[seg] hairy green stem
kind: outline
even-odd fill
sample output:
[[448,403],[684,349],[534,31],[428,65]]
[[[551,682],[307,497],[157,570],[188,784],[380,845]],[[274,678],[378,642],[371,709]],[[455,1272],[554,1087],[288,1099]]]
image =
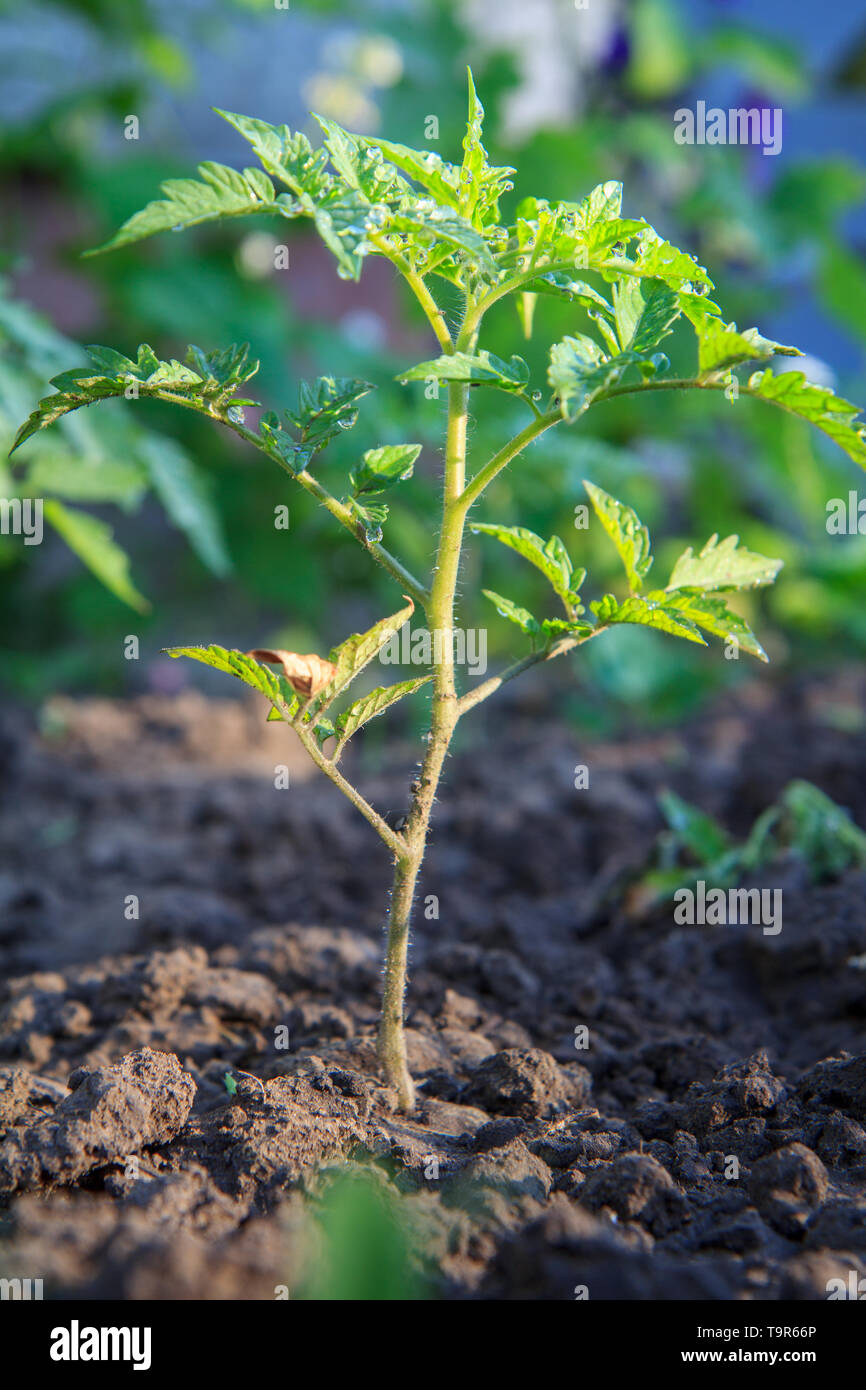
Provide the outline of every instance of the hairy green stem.
[[454,729],[459,718],[453,656],[454,609],[465,517],[462,499],[465,483],[465,469],[468,387],[465,383],[450,383],[449,392],[442,522],[428,613],[436,655],[430,729],[421,769],[413,789],[413,798],[404,835],[409,850],[396,864],[387,934],[383,1004],[379,1035],[379,1056],[387,1082],[396,1088],[402,1109],[410,1110],[414,1103],[414,1088],[407,1064],[403,1017],[411,915],[417,880],[425,852],[431,812]]

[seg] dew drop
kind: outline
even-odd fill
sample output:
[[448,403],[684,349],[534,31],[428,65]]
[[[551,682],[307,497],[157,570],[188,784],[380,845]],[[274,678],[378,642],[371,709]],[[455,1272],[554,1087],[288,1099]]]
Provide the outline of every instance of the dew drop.
[[532,397],[531,397],[534,402],[537,402],[541,400],[543,395],[542,391],[537,390],[532,393]]
[[365,533],[365,539],[367,544],[377,544],[382,540],[383,532],[379,525],[374,528],[367,529]]

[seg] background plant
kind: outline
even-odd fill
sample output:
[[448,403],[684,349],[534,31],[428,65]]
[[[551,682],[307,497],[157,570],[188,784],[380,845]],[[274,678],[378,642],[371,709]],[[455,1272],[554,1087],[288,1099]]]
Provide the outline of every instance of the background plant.
[[[303,134],[234,113],[219,112],[250,145],[262,166],[237,170],[210,161],[199,166],[197,179],[168,180],[159,199],[132,216],[103,249],[116,248],[166,230],[265,213],[284,220],[309,219],[335,259],[340,277],[357,280],[368,257],[385,257],[402,277],[427,319],[440,353],[400,373],[402,383],[425,382],[433,397],[447,393],[440,525],[432,576],[420,580],[394,552],[388,497],[411,475],[422,445],[396,442],[366,451],[350,473],[343,497],[322,482],[319,455],[355,423],[370,382],[327,376],[299,386],[297,407],[264,414],[253,430],[244,413],[259,404],[246,393],[259,367],[245,343],[210,352],[191,345],[184,360],[162,360],[145,344],[132,358],[104,346],[88,349],[93,366],[62,373],[17,434],[15,447],[82,406],[121,396],[169,402],[216,420],[267,455],[339,522],[404,592],[404,606],[362,634],[352,634],[325,658],[276,648],[240,652],[213,645],[170,649],[238,677],[269,700],[270,716],[292,726],[313,761],[365,816],[392,853],[394,864],[379,1045],[384,1072],[406,1110],[414,1104],[403,1027],[409,932],[414,895],[442,770],[458,721],[519,673],[570,652],[621,624],[655,629],[704,645],[705,633],[766,659],[745,617],[728,603],[730,593],[770,584],[781,565],[715,533],[696,555],[690,546],[676,561],[664,587],[646,585],[653,560],[648,532],[632,509],[592,483],[584,484],[597,521],[613,542],[625,571],[627,593],[583,602],[584,569],[576,570],[561,537],[543,538],[524,526],[475,522],[473,530],[497,539],[541,572],[561,606],[561,615],[541,618],[496,591],[484,590],[498,612],[529,638],[530,651],[496,676],[461,693],[452,649],[461,561],[470,511],[502,471],[556,424],[574,425],[594,405],[639,393],[692,390],[755,398],[814,424],[861,465],[866,463],[866,436],[856,407],[796,371],[774,372],[767,363],[799,352],[723,319],[705,269],[640,218],[623,216],[621,184],[601,183],[579,203],[522,196],[513,223],[502,222],[498,200],[512,188],[513,168],[491,164],[481,140],[483,113],[470,72],[468,116],[460,165],[382,138],[353,135],[323,116],[324,146],[315,150]],[[368,721],[429,683],[432,696],[425,752],[404,822],[394,828],[345,776],[338,765],[345,745]],[[486,315],[505,298],[515,301],[526,338],[532,337],[539,298],[565,299],[580,327],[549,347],[546,399],[522,356],[503,360],[480,343]],[[369,691],[333,717],[333,708],[418,606],[441,643],[430,670],[416,679]],[[523,410],[528,422],[483,463],[466,466],[471,391],[502,391]],[[682,321],[698,344],[696,370],[676,375],[660,346]],[[758,363],[758,370],[735,378],[735,370]]]

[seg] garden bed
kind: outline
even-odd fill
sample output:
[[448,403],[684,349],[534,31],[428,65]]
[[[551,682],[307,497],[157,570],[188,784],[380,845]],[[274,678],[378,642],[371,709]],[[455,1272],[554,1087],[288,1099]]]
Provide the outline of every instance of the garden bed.
[[[4,788],[0,904],[0,1190],[5,1193],[0,1275],[43,1279],[47,1297],[265,1299],[308,1292],[322,1232],[313,1224],[341,1170],[367,1174],[405,1227],[419,1294],[444,1297],[571,1299],[584,1286],[592,1298],[826,1298],[828,1279],[866,1276],[866,969],[866,877],[860,872],[814,885],[801,861],[780,861],[771,874],[784,896],[784,928],[676,926],[670,904],[647,911],[636,885],[662,826],[655,795],[666,784],[742,835],[792,778],[810,779],[866,826],[866,750],[860,722],[866,678],[852,671],[775,687],[762,675],[686,728],[590,746],[513,704],[495,739],[451,760],[421,886],[409,991],[408,1044],[420,1105],[405,1118],[377,1075],[375,1043],[388,856],[352,808],[314,777],[282,728],[264,724],[261,707],[195,696],[53,703],[41,734],[17,711],[5,715],[0,742]],[[399,815],[401,779],[366,775],[354,768],[375,805]],[[274,788],[276,762],[289,766],[290,789]],[[589,767],[590,788],[574,790],[576,765]]]

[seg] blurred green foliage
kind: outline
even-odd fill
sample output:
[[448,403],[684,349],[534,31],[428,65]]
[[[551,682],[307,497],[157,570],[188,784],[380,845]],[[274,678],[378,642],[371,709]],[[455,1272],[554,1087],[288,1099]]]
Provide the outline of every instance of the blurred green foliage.
[[312,1212],[318,1239],[313,1243],[315,1251],[302,1275],[302,1287],[292,1295],[302,1301],[410,1301],[429,1297],[413,1248],[417,1245],[417,1231],[413,1242],[410,1205],[381,1169],[358,1162],[321,1169],[316,1176],[316,1199]]
[[[601,179],[622,178],[627,212],[644,215],[714,270],[720,298],[739,323],[767,322],[792,296],[811,297],[849,336],[861,366],[836,384],[843,395],[862,396],[862,351],[866,338],[866,273],[842,233],[846,213],[863,198],[864,172],[843,157],[807,165],[756,158],[748,149],[679,146],[672,139],[672,113],[721,68],[774,105],[808,100],[812,81],[804,56],[742,24],[692,32],[685,2],[636,0],[603,55],[581,67],[581,88],[569,120],[515,133],[510,112],[522,80],[520,53],[506,35],[473,31],[458,0],[415,0],[411,6],[295,3],[340,38],[304,93],[339,121],[353,101],[384,135],[420,145],[431,113],[439,119],[438,151],[456,156],[465,118],[464,63],[471,60],[487,110],[486,137],[494,161],[518,165],[522,183],[555,198],[577,199]],[[343,479],[366,447],[413,438],[427,445],[393,519],[410,569],[429,563],[434,539],[440,415],[421,383],[398,386],[396,372],[431,354],[431,344],[401,292],[377,279],[348,294],[294,226],[278,230],[289,244],[290,270],[273,270],[274,229],[265,223],[239,240],[236,229],[208,228],[80,264],[79,251],[104,239],[168,177],[190,173],[189,152],[103,138],[125,113],[190,80],[200,46],[213,42],[221,20],[246,6],[225,2],[180,37],[160,27],[157,9],[80,2],[69,6],[112,41],[129,41],[138,58],[136,83],[89,90],[15,129],[0,158],[0,179],[18,194],[2,242],[10,272],[24,264],[40,199],[62,197],[70,229],[33,253],[82,278],[95,297],[89,337],[128,351],[146,340],[164,357],[181,352],[190,337],[207,349],[248,338],[262,365],[256,392],[273,409],[293,403],[298,377],[336,372],[376,383],[352,437],[337,442],[323,467],[323,481]],[[827,536],[826,500],[858,486],[859,474],[842,453],[800,424],[743,401],[708,400],[702,395],[611,402],[595,411],[592,436],[576,426],[542,440],[492,488],[480,520],[521,521],[541,534],[572,534],[575,556],[602,577],[613,569],[601,536],[569,530],[585,475],[631,503],[654,532],[661,566],[689,539],[729,531],[787,564],[760,620],[773,661],[831,661],[866,644],[866,539]],[[324,648],[391,602],[394,588],[312,502],[278,474],[191,415],[167,418],[157,404],[111,407],[118,428],[163,432],[207,475],[241,593],[230,601],[216,589],[225,628],[208,635],[228,643]],[[49,554],[6,549],[1,579],[8,598],[0,610],[0,649],[11,688],[91,683],[97,655],[106,686],[119,686],[117,643],[131,616],[88,575],[66,568],[52,583]],[[665,719],[738,674],[737,665],[706,654],[696,663],[649,634],[623,631],[587,653],[576,701],[646,710]],[[144,524],[124,532],[134,583],[154,601],[150,614],[133,618],[146,650],[199,635],[189,625],[214,605],[214,579],[146,507]],[[504,359],[517,352],[543,377],[543,358],[508,307],[491,315],[484,345]],[[492,546],[469,555],[466,590],[509,590],[512,560]],[[472,455],[480,462],[524,422],[504,396],[497,418],[473,428]],[[550,298],[536,310],[547,342],[573,328],[569,305]],[[510,652],[508,625],[491,623],[491,659]],[[291,507],[291,532],[274,529],[273,508],[282,501]],[[544,592],[541,576],[521,591],[530,610]],[[253,5],[265,25],[288,22],[285,13]],[[465,626],[488,621],[480,612],[464,614]],[[42,393],[36,384],[19,421]],[[127,510],[130,499],[99,498]]]

